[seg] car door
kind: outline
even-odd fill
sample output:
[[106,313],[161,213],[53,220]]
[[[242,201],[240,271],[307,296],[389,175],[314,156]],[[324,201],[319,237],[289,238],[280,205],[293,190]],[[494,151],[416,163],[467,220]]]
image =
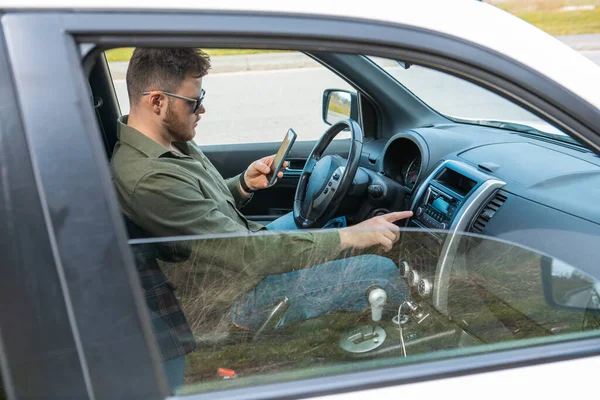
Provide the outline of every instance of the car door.
[[[79,87],[85,94],[85,101],[91,101],[85,79],[79,81],[83,86],[71,86],[73,79],[69,65],[76,66],[75,75],[84,78],[75,42],[66,47],[54,23],[37,25],[48,40],[33,46],[42,54],[49,50],[58,60],[40,76],[40,85],[59,85],[51,90],[43,90],[33,97],[23,85],[30,86],[30,73],[38,74],[38,68],[19,57],[21,46],[6,36],[27,34],[33,15],[15,17],[2,14],[0,21],[0,92],[11,99],[3,103],[0,112],[1,170],[1,223],[0,246],[2,254],[2,310],[0,314],[2,379],[7,398],[113,398],[126,397],[155,398],[166,386],[161,370],[151,361],[159,355],[153,335],[137,315],[147,312],[139,293],[139,279],[133,270],[125,235],[118,239],[109,218],[95,227],[89,235],[72,218],[80,212],[92,219],[108,211],[111,205],[103,200],[101,181],[110,182],[104,158],[100,170],[89,164],[85,168],[77,161],[91,160],[90,155],[103,153],[100,137],[78,133],[98,130],[91,106],[73,114],[73,108],[62,106],[75,103]],[[27,118],[27,110],[43,109],[43,117]],[[61,103],[49,98],[51,92],[61,92]],[[63,124],[68,120],[84,124],[77,128]],[[131,370],[137,370],[137,379],[126,376]],[[65,139],[69,145],[62,141],[46,141],[50,137]],[[70,64],[70,50],[75,62]]]
[[[3,226],[2,247],[10,257],[7,280],[3,280],[3,304],[16,304],[21,307],[16,313],[1,313],[3,378],[11,396],[19,398],[35,397],[120,398],[166,398],[166,385],[130,248],[143,242],[128,242],[110,176],[86,82],[87,59],[82,60],[82,54],[112,46],[170,44],[197,46],[210,42],[215,47],[246,40],[268,47],[295,46],[303,50],[322,48],[325,36],[329,51],[373,52],[451,70],[489,87],[502,87],[506,96],[530,109],[543,110],[569,134],[586,139],[592,149],[598,151],[598,110],[536,71],[465,41],[415,27],[302,15],[227,12],[215,13],[121,13],[114,12],[10,13],[1,16],[7,49],[0,48],[2,70],[3,87],[14,88],[12,110],[2,114],[2,122],[20,119],[21,125],[13,125],[15,155],[24,155],[22,168],[7,155],[1,161],[12,160],[3,174]],[[407,360],[398,357],[377,365],[363,360],[357,363],[361,370],[338,368],[286,375],[285,379],[268,370],[266,380],[222,380],[191,398],[251,398],[304,397],[351,392],[388,386],[402,394],[403,384],[426,380],[432,389],[439,378],[474,375],[482,371],[509,371],[527,364],[577,360],[598,354],[598,340],[592,331],[590,335],[559,336],[550,342],[516,342],[518,346],[479,349],[481,353],[437,353]],[[286,356],[284,341],[278,346],[264,346],[262,355],[274,349]],[[48,65],[47,51],[52,51],[55,63]],[[486,60],[485,64],[473,68],[473,60]],[[45,90],[30,82],[34,76]],[[287,359],[287,363],[296,364],[299,359]],[[2,124],[2,139],[8,137]],[[29,234],[42,231],[41,238]],[[240,390],[238,381],[248,385]]]

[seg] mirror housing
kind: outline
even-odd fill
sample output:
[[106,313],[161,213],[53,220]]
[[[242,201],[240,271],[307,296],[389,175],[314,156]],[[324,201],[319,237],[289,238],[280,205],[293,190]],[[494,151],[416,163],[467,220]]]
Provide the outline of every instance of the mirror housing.
[[403,68],[406,70],[410,68],[413,64],[408,62],[402,61],[397,60],[396,62]]
[[542,264],[542,278],[546,302],[554,308],[584,311],[600,311],[600,282],[584,272],[561,261],[547,257],[544,257]]
[[358,122],[358,99],[357,94],[346,90],[336,89],[326,89],[323,94],[322,119],[326,124],[331,125],[341,120],[350,118]]

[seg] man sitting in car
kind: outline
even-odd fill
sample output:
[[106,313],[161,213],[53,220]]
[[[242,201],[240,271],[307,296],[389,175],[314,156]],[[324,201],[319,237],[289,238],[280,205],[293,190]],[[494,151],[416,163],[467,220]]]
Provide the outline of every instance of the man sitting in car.
[[[268,175],[274,156],[269,156],[254,162],[238,176],[224,179],[193,141],[196,126],[206,110],[204,104],[205,92],[201,84],[210,67],[209,57],[200,51],[189,48],[168,49],[138,48],[133,53],[126,76],[131,112],[118,120],[119,138],[111,163],[114,180],[123,212],[138,226],[153,236],[214,235],[229,235],[231,239],[208,239],[201,242],[193,255],[205,274],[233,290],[220,290],[209,301],[224,304],[218,308],[224,315],[228,305],[235,325],[251,330],[256,329],[274,304],[286,296],[290,301],[290,306],[280,324],[316,316],[338,309],[363,309],[366,305],[365,289],[377,284],[387,291],[389,298],[402,299],[406,292],[399,279],[397,267],[391,260],[371,254],[335,260],[346,249],[364,249],[376,246],[389,250],[398,238],[398,228],[393,222],[412,216],[410,212],[397,212],[373,218],[351,227],[345,227],[344,218],[335,220],[319,232],[296,231],[286,234],[268,234],[268,230],[296,230],[292,215],[287,215],[266,226],[247,220],[239,210],[252,199],[252,192],[268,188]],[[180,358],[188,350],[183,348],[177,354]],[[154,310],[160,315],[163,310]]]

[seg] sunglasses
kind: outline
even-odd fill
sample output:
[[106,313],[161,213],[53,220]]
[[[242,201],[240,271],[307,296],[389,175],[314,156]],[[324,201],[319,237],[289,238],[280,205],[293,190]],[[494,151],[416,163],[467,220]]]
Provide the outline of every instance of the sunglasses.
[[205,97],[206,92],[202,88],[201,93],[199,98],[192,98],[179,95],[164,91],[159,90],[150,92],[144,92],[143,95],[148,95],[154,92],[158,92],[164,95],[188,101],[188,102],[193,103],[192,111],[193,115],[197,113]]

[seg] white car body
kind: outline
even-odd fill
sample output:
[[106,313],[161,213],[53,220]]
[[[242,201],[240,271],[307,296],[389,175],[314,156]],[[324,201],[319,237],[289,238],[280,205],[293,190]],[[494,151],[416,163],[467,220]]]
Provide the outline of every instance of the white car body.
[[[533,26],[493,6],[472,0],[369,1],[365,2],[302,1],[290,2],[266,0],[208,0],[200,1],[172,0],[168,2],[153,0],[130,0],[126,2],[119,0],[55,0],[47,2],[31,0],[1,0],[0,8],[38,9],[109,9],[154,10],[227,11],[277,13],[348,18],[356,21],[367,20],[427,29],[473,43],[515,60],[560,84],[595,107],[600,109],[600,67],[556,39]],[[546,364],[532,365],[498,371],[481,373],[355,392],[324,396],[320,399],[388,399],[406,397],[432,398],[439,396],[464,399],[499,398],[563,398],[589,394],[586,389],[594,380],[596,372],[600,370],[600,356]]]

